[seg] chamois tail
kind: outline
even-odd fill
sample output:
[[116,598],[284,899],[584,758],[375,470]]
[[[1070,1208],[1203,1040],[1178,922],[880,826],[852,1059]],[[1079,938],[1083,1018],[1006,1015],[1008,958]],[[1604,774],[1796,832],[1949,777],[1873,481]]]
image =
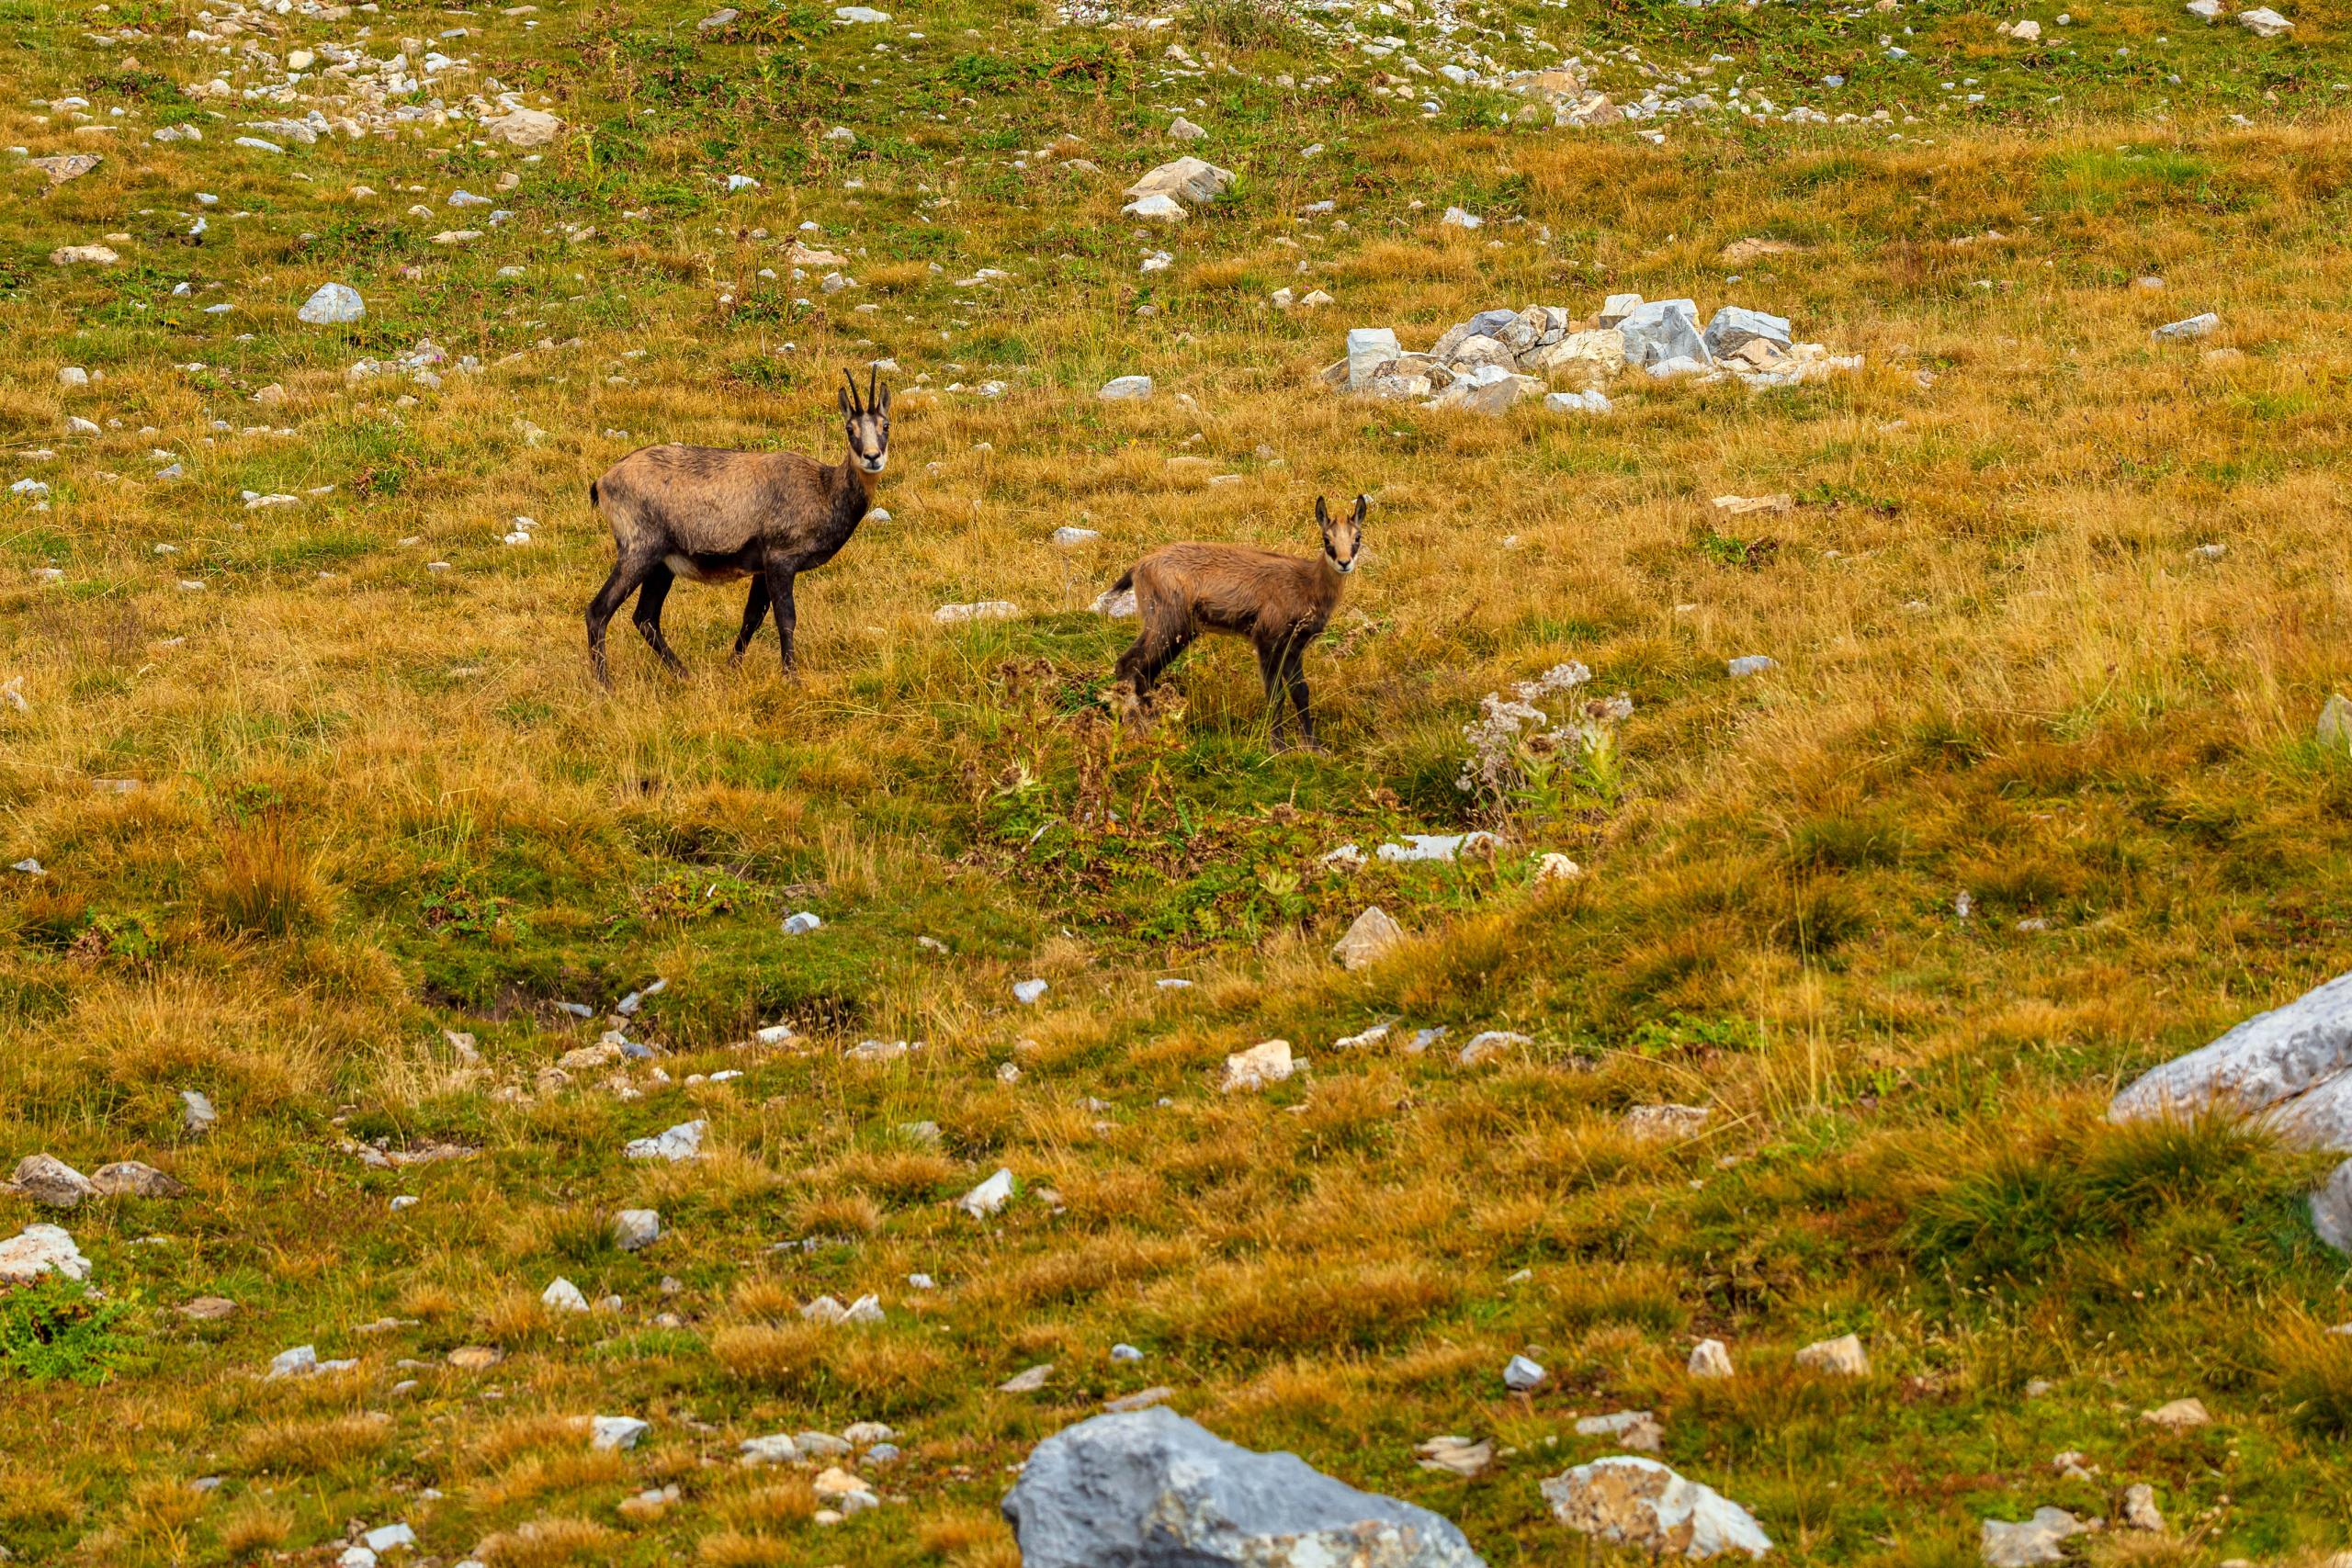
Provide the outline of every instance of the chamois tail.
[[588,493],[592,508],[600,508],[601,501],[599,486],[600,481],[592,481],[588,489]]
[[1112,586],[1111,592],[1121,592],[1128,591],[1133,587],[1134,569],[1130,568],[1118,578]]

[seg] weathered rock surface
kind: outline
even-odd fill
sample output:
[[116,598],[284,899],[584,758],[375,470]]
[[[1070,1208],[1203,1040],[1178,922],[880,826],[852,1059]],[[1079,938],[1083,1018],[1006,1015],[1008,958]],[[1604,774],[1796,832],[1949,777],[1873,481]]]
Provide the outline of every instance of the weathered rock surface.
[[696,1120],[672,1126],[656,1136],[631,1140],[624,1147],[625,1157],[634,1160],[659,1160],[680,1162],[699,1157],[701,1142],[707,1127],[706,1121]]
[[36,1223],[15,1237],[0,1242],[0,1290],[29,1283],[51,1270],[73,1281],[86,1280],[90,1266],[68,1232],[55,1225]]
[[1627,364],[1643,367],[1685,358],[1706,364],[1709,355],[1697,325],[1697,308],[1694,300],[1685,299],[1661,301],[1645,301],[1631,310],[1618,324]]
[[1226,1057],[1220,1086],[1222,1093],[1261,1089],[1271,1084],[1287,1080],[1295,1070],[1289,1042],[1273,1038]]
[[1868,1377],[1871,1369],[1867,1354],[1858,1336],[1849,1335],[1806,1346],[1796,1353],[1794,1359],[1797,1366],[1833,1375],[1855,1377]]
[[563,121],[553,114],[527,108],[517,108],[500,118],[483,122],[483,131],[490,139],[518,149],[526,149],[543,146],[554,141],[563,130]]
[[1762,342],[1785,354],[1792,345],[1789,320],[1736,305],[1724,305],[1713,315],[1701,339],[1708,354],[1718,359],[1726,357],[1754,343]]
[[957,1201],[957,1205],[975,1219],[985,1218],[997,1213],[1012,1196],[1014,1189],[1014,1174],[1008,1168],[1001,1168]]
[[64,1162],[44,1153],[24,1156],[14,1169],[11,1184],[14,1190],[36,1202],[51,1208],[71,1209],[86,1199],[98,1196],[98,1190],[89,1179]]
[[2120,1092],[2109,1106],[2109,1119],[2116,1123],[2218,1109],[2254,1117],[2293,1144],[2352,1154],[2352,974],[2335,978],[2278,1008],[2249,1018],[2205,1046],[2149,1071]]
[[101,1167],[90,1179],[91,1184],[98,1193],[107,1196],[171,1199],[184,1196],[189,1191],[186,1185],[161,1170],[139,1161],[119,1161]]
[[1703,1132],[1711,1113],[1708,1108],[1671,1102],[1634,1106],[1622,1118],[1620,1126],[1628,1137],[1643,1142],[1686,1139]]
[[1736,1551],[1758,1559],[1772,1550],[1770,1539],[1747,1510],[1704,1485],[1689,1481],[1657,1461],[1620,1454],[1578,1466],[1541,1483],[1541,1492],[1559,1521],[1588,1535],[1659,1554],[1699,1560]]
[[1150,170],[1125,190],[1124,195],[1132,199],[1158,195],[1197,205],[1213,201],[1231,188],[1236,177],[1233,173],[1202,159],[1188,155]]
[[361,320],[365,313],[364,300],[356,289],[340,282],[330,282],[320,287],[298,310],[298,320],[309,324],[345,324]]
[[2352,750],[2352,699],[2339,693],[2331,695],[2324,706],[2314,728],[2314,734],[2320,744],[2337,750]]
[[1651,1413],[1645,1410],[1622,1412],[1577,1419],[1575,1429],[1578,1436],[1611,1438],[1616,1439],[1615,1446],[1636,1452],[1656,1453],[1663,1447],[1664,1431]]
[[1170,1410],[1156,1408],[1095,1417],[1057,1433],[1038,1446],[1001,1507],[1017,1538],[1023,1568],[1483,1568],[1483,1561],[1452,1523],[1420,1507],[1350,1487],[1286,1453],[1261,1454],[1230,1444]]
[[2169,1430],[2187,1430],[2211,1424],[2211,1416],[2199,1398],[2185,1396],[2143,1413],[2140,1417],[2141,1423]]
[[1362,911],[1333,950],[1333,958],[1350,971],[1366,967],[1375,963],[1404,940],[1405,932],[1385,910],[1375,905]]
[[615,1451],[632,1450],[650,1428],[650,1424],[639,1417],[596,1416],[591,1421],[591,1444],[594,1450]]
[[2162,325],[2152,330],[2151,336],[2155,340],[2168,342],[2191,341],[2210,335],[2218,330],[2221,321],[2216,313],[2205,312],[2189,318]]
[[2070,1513],[2054,1507],[2042,1507],[2025,1522],[2008,1522],[1987,1518],[1980,1522],[1980,1556],[1990,1568],[2030,1568],[2035,1564],[2064,1562],[2065,1556],[2060,1542],[2084,1531],[2086,1527]]
[[100,155],[88,153],[72,153],[27,159],[27,166],[42,171],[51,186],[60,186],[95,171],[103,161]]
[[2315,1230],[2323,1242],[2340,1252],[2352,1253],[2352,1160],[2347,1160],[2337,1168],[2327,1181],[2311,1199],[2311,1209]]
[[1445,1435],[1430,1438],[1416,1447],[1419,1466],[1425,1470],[1472,1478],[1483,1472],[1492,1461],[1495,1450],[1492,1439],[1474,1440],[1455,1435]]

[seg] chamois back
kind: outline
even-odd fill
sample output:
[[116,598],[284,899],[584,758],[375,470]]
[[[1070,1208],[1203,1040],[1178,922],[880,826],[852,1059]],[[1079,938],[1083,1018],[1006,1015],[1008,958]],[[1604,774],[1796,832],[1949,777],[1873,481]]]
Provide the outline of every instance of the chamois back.
[[742,452],[675,444],[640,448],[618,461],[591,487],[591,498],[610,526],[621,554],[661,542],[665,549],[691,556],[733,556],[783,526],[812,524],[831,509],[843,473],[797,453]]

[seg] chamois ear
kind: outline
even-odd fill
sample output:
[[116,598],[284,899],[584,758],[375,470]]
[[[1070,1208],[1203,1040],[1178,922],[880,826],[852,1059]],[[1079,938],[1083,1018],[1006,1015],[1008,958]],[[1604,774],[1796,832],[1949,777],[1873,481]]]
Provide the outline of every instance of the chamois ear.
[[1361,528],[1368,511],[1368,496],[1360,493],[1356,500],[1353,516],[1355,524]]
[[852,371],[844,369],[843,373],[846,385],[846,389],[843,400],[843,408],[845,415],[854,415],[864,411]]
[[1316,502],[1315,515],[1319,527],[1328,532],[1330,523],[1325,498],[1318,494]]
[[849,394],[846,390],[837,389],[837,403],[845,421],[853,415]]
[[877,409],[881,416],[887,420],[888,418],[891,405],[891,391],[887,386],[880,389]]

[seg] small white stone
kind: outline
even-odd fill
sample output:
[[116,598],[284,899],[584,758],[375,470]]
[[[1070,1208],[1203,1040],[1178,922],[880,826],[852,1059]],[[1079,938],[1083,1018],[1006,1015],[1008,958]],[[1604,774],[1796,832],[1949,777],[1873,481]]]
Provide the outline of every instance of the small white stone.
[[957,1206],[973,1218],[986,1218],[998,1213],[1012,1197],[1014,1188],[1014,1177],[1009,1168],[1001,1168],[957,1201]]
[[591,1427],[591,1444],[593,1449],[600,1450],[625,1451],[633,1449],[650,1427],[650,1423],[637,1417],[599,1416],[593,1417]]
[[625,1145],[625,1157],[635,1160],[658,1159],[675,1162],[699,1157],[701,1141],[707,1125],[705,1121],[695,1120],[673,1126],[656,1136],[633,1140]]
[[587,1313],[589,1304],[583,1293],[569,1279],[558,1277],[542,1292],[541,1302],[552,1311],[566,1313]]
[[1688,1375],[1699,1379],[1728,1379],[1735,1376],[1735,1370],[1726,1347],[1721,1341],[1710,1338],[1700,1341],[1693,1348],[1687,1365]]
[[1222,1093],[1262,1089],[1268,1085],[1287,1080],[1296,1070],[1288,1041],[1273,1038],[1226,1057],[1219,1087]]
[[1868,1356],[1858,1336],[1849,1335],[1808,1345],[1796,1353],[1795,1363],[1800,1367],[1838,1376],[1867,1377],[1871,1370]]

